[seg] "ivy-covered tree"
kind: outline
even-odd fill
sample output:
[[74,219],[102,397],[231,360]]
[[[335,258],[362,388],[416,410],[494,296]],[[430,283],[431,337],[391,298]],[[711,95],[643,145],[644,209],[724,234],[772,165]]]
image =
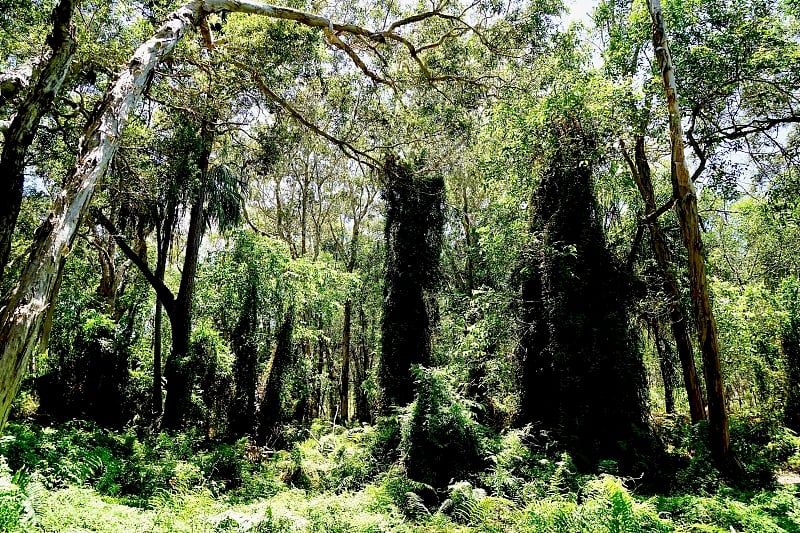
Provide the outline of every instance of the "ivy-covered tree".
[[444,218],[444,181],[440,174],[424,173],[418,164],[409,163],[390,155],[386,160],[383,170],[383,194],[386,204],[385,236],[386,248],[383,320],[381,334],[382,349],[377,372],[380,390],[379,412],[387,414],[395,407],[406,405],[413,400],[414,386],[412,365],[429,365],[431,361],[431,336],[435,315],[433,295],[437,285]]
[[630,281],[607,249],[593,194],[592,174],[597,158],[594,137],[573,114],[556,117],[549,133],[550,146],[541,180],[532,197],[531,241],[522,266],[522,320],[525,328],[518,349],[521,422],[538,424],[551,431],[570,451],[578,465],[590,469],[603,459],[617,459],[622,467],[630,468],[635,459],[636,447],[648,433],[646,418],[647,389],[638,345],[629,323]]

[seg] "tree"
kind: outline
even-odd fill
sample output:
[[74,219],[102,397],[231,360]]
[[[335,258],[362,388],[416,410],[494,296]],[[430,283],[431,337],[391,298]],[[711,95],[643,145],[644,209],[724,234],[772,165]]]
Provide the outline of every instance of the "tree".
[[0,183],[0,194],[5,200],[0,208],[0,280],[2,280],[5,268],[9,260],[12,238],[23,196],[24,174],[26,155],[33,140],[42,118],[49,109],[59,92],[77,47],[77,42],[72,20],[79,4],[78,0],[61,0],[52,13],[53,30],[47,38],[47,43],[53,52],[37,68],[29,81],[31,85],[10,124],[5,130],[3,148],[0,157],[0,175],[5,177]]
[[711,305],[700,231],[696,192],[687,167],[684,151],[683,135],[674,70],[659,0],[648,0],[648,6],[653,24],[653,44],[663,80],[669,119],[669,126],[671,145],[671,172],[675,201],[675,208],[679,219],[681,235],[688,254],[690,284],[701,350],[707,394],[711,447],[717,460],[722,467],[728,470],[735,468],[735,462],[730,447],[730,438],[720,362],[718,332]]
[[377,372],[380,390],[379,412],[387,415],[392,408],[405,405],[413,401],[414,387],[412,365],[430,365],[431,349],[430,345],[433,322],[432,296],[438,281],[439,259],[442,244],[444,185],[441,175],[427,175],[419,171],[420,165],[401,161],[391,156],[386,161],[383,172],[384,185],[382,194],[387,204],[385,228],[386,258],[384,285],[384,310],[381,337],[382,349]]
[[594,139],[591,132],[585,131],[578,117],[566,114],[549,118],[549,139],[542,178],[532,198],[531,243],[522,267],[522,320],[525,328],[518,349],[521,422],[540,424],[565,445],[581,468],[593,468],[600,459],[617,459],[624,471],[639,467],[637,455],[648,442],[649,429],[646,423],[646,384],[640,355],[628,322],[628,304],[631,294],[630,283],[607,249],[593,194],[591,178],[596,159]]
[[[452,14],[438,9],[394,21],[379,31],[352,24],[337,24],[327,17],[294,9],[255,2],[232,2],[224,0],[192,0],[170,14],[156,33],[135,51],[131,60],[111,85],[95,110],[81,137],[75,166],[66,181],[65,188],[54,201],[51,213],[38,233],[29,258],[0,318],[0,338],[3,348],[0,358],[0,426],[5,422],[10,404],[18,389],[28,358],[43,337],[64,260],[76,237],[79,224],[86,212],[98,182],[105,172],[119,145],[121,135],[129,114],[152,78],[155,66],[168,55],[189,28],[198,23],[208,48],[213,49],[214,45],[206,20],[208,14],[225,10],[260,15],[276,19],[290,20],[322,31],[331,46],[345,53],[363,73],[377,83],[397,88],[392,80],[371,70],[355,50],[349,39],[384,42],[403,48],[419,67],[425,79],[431,83],[450,79],[436,77],[427,66],[424,57],[434,46],[416,47],[408,37],[408,29],[425,22],[443,23],[447,28],[441,42],[448,42],[476,29],[461,18],[464,14],[456,8]],[[381,56],[373,47],[370,52]]]
[[[693,350],[687,322],[681,301],[681,295],[674,269],[674,264],[666,236],[658,220],[658,213],[664,208],[657,206],[651,175],[651,169],[645,152],[644,135],[637,135],[633,160],[623,146],[623,153],[645,204],[645,222],[650,232],[650,241],[658,266],[664,292],[669,300],[669,314],[671,330],[675,341],[682,370],[683,380],[689,403],[691,421],[697,422],[706,418],[701,391],[695,367]],[[664,352],[664,344],[660,344],[659,353]],[[658,333],[656,343],[661,343]],[[668,380],[665,376],[665,389]]]

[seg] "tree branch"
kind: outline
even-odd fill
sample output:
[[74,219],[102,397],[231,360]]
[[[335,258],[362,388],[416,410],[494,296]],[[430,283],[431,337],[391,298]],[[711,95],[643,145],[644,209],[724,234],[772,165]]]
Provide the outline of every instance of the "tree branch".
[[226,56],[227,60],[232,64],[249,73],[264,96],[278,104],[303,125],[318,135],[324,138],[339,148],[345,155],[358,161],[363,162],[373,168],[380,168],[381,164],[378,160],[365,152],[358,149],[347,141],[340,139],[325,131],[304,117],[301,112],[296,109],[287,101],[281,97],[271,89],[266,84],[261,77],[253,68],[234,58]]
[[119,247],[132,263],[136,265],[155,291],[158,298],[168,314],[172,313],[175,302],[175,298],[172,292],[150,269],[146,262],[128,245],[120,231],[116,227],[109,219],[102,214],[100,210],[95,208],[90,212],[94,219],[109,232]]

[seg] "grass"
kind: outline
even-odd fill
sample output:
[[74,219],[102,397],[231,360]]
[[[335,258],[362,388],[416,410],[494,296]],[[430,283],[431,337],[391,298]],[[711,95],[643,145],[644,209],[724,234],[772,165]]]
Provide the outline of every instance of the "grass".
[[301,436],[290,450],[255,458],[247,442],[224,445],[191,434],[143,436],[109,432],[92,426],[71,424],[60,428],[41,429],[25,425],[10,426],[12,436],[0,442],[0,469],[0,532],[194,532],[306,532],[313,533],[434,532],[587,532],[596,533],[649,532],[800,532],[800,500],[797,485],[772,490],[744,492],[722,487],[712,494],[636,495],[622,479],[611,475],[587,476],[575,474],[567,457],[559,455],[547,459],[529,451],[518,431],[497,437],[489,470],[469,481],[456,481],[441,491],[407,478],[399,464],[382,467],[375,454],[375,431],[367,426],[348,430],[319,424],[298,432]]

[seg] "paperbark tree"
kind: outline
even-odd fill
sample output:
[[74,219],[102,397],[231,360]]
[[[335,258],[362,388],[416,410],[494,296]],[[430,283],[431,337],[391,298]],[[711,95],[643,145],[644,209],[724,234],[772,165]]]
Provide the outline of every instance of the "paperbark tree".
[[687,250],[691,291],[702,356],[707,395],[711,448],[716,459],[721,467],[728,470],[733,469],[736,463],[731,451],[729,430],[720,360],[718,332],[711,305],[700,231],[696,192],[687,167],[684,151],[683,130],[679,108],[674,69],[668,43],[660,0],[647,0],[653,27],[652,40],[663,82],[669,119],[669,126],[671,145],[671,172],[676,212],[678,216],[683,243]]
[[[2,280],[5,268],[8,263],[13,235],[22,202],[23,194],[25,158],[43,116],[50,108],[59,92],[77,47],[74,27],[72,20],[79,4],[78,0],[61,0],[52,13],[53,29],[47,40],[47,44],[52,50],[51,55],[34,70],[32,84],[29,88],[26,95],[6,131],[0,163],[0,195],[4,200],[0,205],[0,280]],[[21,80],[8,79],[8,84],[12,88],[22,84]]]

